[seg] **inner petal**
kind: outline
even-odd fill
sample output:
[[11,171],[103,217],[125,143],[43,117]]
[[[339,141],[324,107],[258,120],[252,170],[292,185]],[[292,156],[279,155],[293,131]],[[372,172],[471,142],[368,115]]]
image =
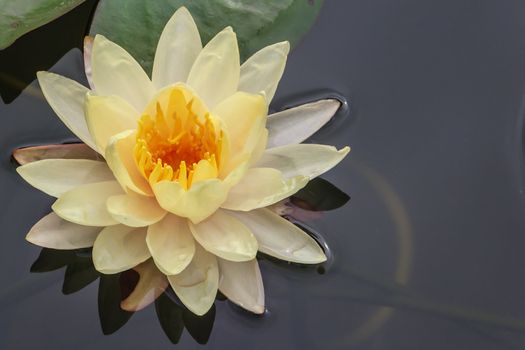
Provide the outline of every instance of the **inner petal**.
[[193,183],[211,178],[216,178],[220,168],[224,134],[204,105],[194,93],[182,86],[176,86],[163,93],[150,106],[139,120],[134,155],[137,166],[144,177],[152,184],[162,181],[177,181],[186,189],[190,188]]

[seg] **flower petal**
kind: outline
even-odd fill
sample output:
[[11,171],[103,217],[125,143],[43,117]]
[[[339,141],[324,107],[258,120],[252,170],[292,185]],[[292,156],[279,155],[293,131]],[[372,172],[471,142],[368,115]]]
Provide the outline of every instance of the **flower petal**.
[[88,81],[88,83],[91,89],[94,89],[94,86],[92,78],[92,52],[94,41],[94,37],[90,36],[85,36],[83,44],[83,55],[85,71],[86,77]]
[[268,148],[276,147],[291,144],[299,144],[316,132],[330,120],[341,106],[341,102],[336,99],[326,99],[315,102],[304,104],[300,106],[288,109],[268,116],[267,127],[269,131]]
[[258,93],[263,91],[269,104],[272,100],[285,68],[287,58],[290,48],[289,42],[285,41],[265,47],[257,52],[244,62],[240,69],[239,91],[244,91],[250,93]]
[[38,80],[44,95],[50,106],[66,126],[78,137],[91,148],[96,150],[96,146],[90,134],[85,120],[84,111],[84,104],[86,95],[89,89],[72,80],[53,73],[41,71],[37,73]]
[[47,159],[34,162],[21,166],[16,169],[19,175],[32,186],[53,197],[59,197],[66,192],[81,185],[92,183],[114,180],[114,176],[106,163],[98,161],[83,159]]
[[211,109],[222,100],[236,92],[238,87],[240,71],[240,61],[236,35],[233,31],[231,27],[227,27],[213,38],[208,43],[199,54],[192,67],[188,77],[187,84],[192,87],[208,106]]
[[199,316],[203,315],[210,309],[214,302],[218,287],[219,276],[217,260],[214,256],[206,251],[201,246],[196,246],[195,254],[192,261],[184,271],[179,274],[168,276],[168,279],[174,291],[181,301],[190,311]]
[[139,311],[155,301],[166,289],[168,287],[169,283],[166,277],[155,265],[152,259],[148,259],[148,260],[139,265],[135,266],[134,269],[139,275],[139,280],[133,291],[126,299],[121,302],[120,306],[124,310],[132,312]]
[[258,263],[256,259],[244,262],[234,262],[222,259],[218,259],[220,276],[219,279],[219,290],[230,300],[245,309],[256,314],[261,314],[265,312],[264,287]]
[[98,234],[102,229],[101,227],[85,226],[75,224],[62,219],[54,213],[50,213],[34,225],[26,236],[26,240],[36,245],[47,248],[56,249],[62,249],[66,250],[92,247]]
[[136,141],[135,130],[128,130],[113,136],[110,140],[106,148],[105,157],[108,165],[113,172],[118,181],[125,190],[129,189],[137,193],[148,196],[152,196],[152,191],[149,184],[139,171],[137,166],[133,157],[133,151]]
[[52,209],[57,215],[66,220],[77,224],[89,226],[105,226],[114,225],[118,223],[110,214],[107,210],[106,206],[106,202],[109,197],[122,193],[122,189],[116,181],[109,181],[90,184],[80,186],[69,191],[64,194],[53,204]]
[[97,95],[116,95],[122,97],[135,107],[138,111],[142,111],[153,96],[154,92],[153,85],[145,72],[132,56],[128,52],[118,45],[112,42],[101,35],[97,35],[95,38],[92,51],[92,77]]
[[266,208],[262,208],[248,212],[230,212],[250,229],[257,239],[259,246],[259,251],[283,260],[297,263],[308,264],[317,264],[326,261],[326,257],[323,251],[319,245],[312,237],[290,222]]
[[246,211],[268,206],[290,196],[305,186],[308,182],[308,178],[304,176],[295,176],[285,180],[279,170],[268,168],[249,168],[245,175],[237,185],[230,189],[227,200],[220,206],[226,209]]
[[163,219],[167,212],[159,206],[155,198],[142,196],[130,193],[130,194],[117,195],[108,198],[107,203],[107,208],[112,217],[119,222],[125,225],[133,227],[142,227],[151,225]]
[[314,178],[328,171],[340,162],[350,151],[349,146],[339,150],[332,146],[313,144],[299,144],[297,145],[289,145],[268,149],[266,150],[256,166],[274,168],[282,172],[283,175],[286,179],[301,175],[306,176],[310,179]]
[[194,237],[200,245],[210,252],[224,259],[232,261],[247,261],[253,259],[256,255],[258,247],[256,239],[247,227],[238,220],[229,215],[223,211],[219,210],[205,220],[197,224],[190,223],[189,226]]
[[98,96],[88,93],[86,100],[86,119],[89,130],[101,154],[104,154],[108,142],[111,137],[121,132],[131,129],[135,129],[137,126],[139,114],[132,105],[120,97],[115,95],[109,96]]
[[157,89],[179,82],[185,82],[188,77],[190,70],[198,55],[202,49],[202,45],[198,29],[189,11],[184,7],[180,7],[171,18],[165,26],[158,43],[153,67],[152,80]]
[[212,179],[208,180],[204,180],[192,185],[189,190],[185,190],[183,186],[178,182],[168,181],[162,181],[153,185],[153,189],[156,197],[161,207],[170,212],[176,215],[187,218],[194,222],[198,222],[203,220],[214,212],[225,201],[227,194],[227,188],[219,179]]
[[15,149],[13,152],[13,156],[17,162],[21,165],[45,159],[80,159],[101,160],[102,158],[98,153],[83,143],[74,143],[72,144],[53,144],[47,145],[26,147]]
[[219,103],[214,109],[212,113],[220,117],[226,126],[230,143],[232,149],[239,153],[251,153],[257,144],[265,126],[268,108],[265,98],[261,95],[250,94],[243,92],[237,92]]
[[168,214],[163,220],[149,227],[146,241],[155,263],[161,271],[167,275],[173,275],[181,273],[190,263],[195,253],[195,243],[186,219],[178,217],[174,215]]
[[113,274],[127,270],[136,266],[150,258],[150,254],[146,244],[146,228],[135,228],[122,225],[108,226],[102,230],[94,243],[92,255],[95,268],[100,272],[107,274]]

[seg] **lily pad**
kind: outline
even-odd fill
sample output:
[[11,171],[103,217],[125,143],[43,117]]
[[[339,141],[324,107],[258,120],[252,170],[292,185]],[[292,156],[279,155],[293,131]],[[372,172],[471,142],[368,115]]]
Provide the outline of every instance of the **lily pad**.
[[203,43],[207,43],[215,34],[227,26],[232,26],[237,34],[241,56],[243,60],[266,45],[281,41],[288,40],[293,47],[309,29],[313,25],[324,0],[174,0],[154,1],[132,0],[100,0],[90,30],[91,35],[102,34],[122,46],[132,54],[141,64],[147,72],[151,72],[156,46],[163,28],[173,13],[181,6],[186,6],[196,21]]
[[0,37],[0,49],[4,49],[13,43],[17,39],[26,33],[43,25],[55,19],[68,12],[86,0],[0,0]]

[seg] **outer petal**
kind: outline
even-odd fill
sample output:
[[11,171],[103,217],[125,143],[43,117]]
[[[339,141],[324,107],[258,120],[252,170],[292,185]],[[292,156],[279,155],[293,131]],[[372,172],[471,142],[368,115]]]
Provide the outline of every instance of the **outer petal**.
[[104,154],[108,142],[111,137],[119,133],[127,130],[136,128],[139,114],[132,105],[120,97],[114,95],[110,96],[96,96],[88,93],[86,100],[86,119],[89,130],[101,154]]
[[173,275],[181,273],[190,263],[195,253],[195,243],[186,219],[169,214],[161,221],[149,227],[146,241],[155,263],[161,271],[167,275]]
[[207,104],[208,108],[212,109],[216,104],[237,91],[239,81],[240,69],[240,61],[236,35],[233,31],[231,27],[227,27],[213,38],[203,49],[198,56],[190,71],[187,82]]
[[218,266],[216,258],[199,246],[197,246],[193,259],[188,267],[182,272],[176,275],[168,276],[169,283],[179,298],[190,311],[199,316],[203,315],[210,309],[214,302],[218,287],[219,277]]
[[114,225],[118,223],[110,214],[106,208],[106,202],[109,197],[122,193],[122,189],[116,181],[109,181],[83,185],[67,192],[63,195],[53,204],[52,208],[55,213],[62,218],[68,221],[82,225],[91,226],[105,226]]
[[110,41],[101,35],[97,35],[94,41],[92,55],[92,77],[95,87],[97,95],[116,95],[122,97],[130,103],[140,112],[144,109],[154,93],[153,85],[147,75],[141,67],[130,54],[118,45]]
[[94,37],[90,36],[85,36],[84,40],[83,51],[83,55],[85,70],[86,77],[91,88],[92,89],[94,89],[94,85],[92,79],[92,52],[94,40]]
[[156,197],[161,207],[170,212],[176,215],[187,218],[194,222],[200,222],[217,210],[221,204],[225,201],[227,194],[227,187],[218,179],[203,180],[193,185],[187,192],[179,182],[167,181],[162,181],[153,185],[153,189]]
[[208,251],[224,259],[237,262],[252,260],[256,255],[258,247],[256,239],[246,226],[236,219],[222,211],[219,210],[199,224],[194,224],[190,223],[190,229],[198,243]]
[[92,148],[96,150],[95,144],[89,132],[84,116],[84,108],[85,96],[89,90],[85,87],[72,80],[53,73],[45,72],[42,71],[37,73],[38,80],[44,95],[46,99],[54,111],[66,126],[78,137],[85,143]]
[[228,136],[232,149],[239,153],[251,153],[257,144],[265,126],[268,108],[265,98],[261,95],[250,94],[243,92],[237,92],[218,104],[215,108],[212,113],[220,117],[226,126],[228,132]]
[[326,172],[339,163],[350,151],[349,146],[339,150],[332,146],[313,144],[299,144],[297,145],[290,145],[278,147],[266,150],[257,164],[258,167],[266,167],[278,169],[282,173],[285,178],[289,178],[300,175],[306,176],[310,179],[314,178]]
[[101,160],[102,158],[96,151],[90,148],[85,143],[75,143],[71,144],[56,144],[18,148],[13,151],[13,156],[17,162],[21,165],[45,159],[80,159]]
[[169,284],[165,275],[157,269],[152,259],[150,259],[143,263],[133,268],[140,276],[138,283],[133,291],[126,299],[121,302],[121,309],[132,312],[141,310],[156,300],[166,289]]
[[179,82],[185,82],[189,74],[191,68],[202,48],[200,36],[196,25],[190,13],[184,6],[178,9],[165,26],[158,43],[153,67],[152,80],[157,89]]
[[259,244],[259,250],[264,253],[287,261],[305,264],[316,264],[326,261],[326,257],[323,251],[317,242],[309,235],[287,220],[267,209],[263,208],[248,212],[231,212],[231,214],[237,218],[247,226],[254,234]]
[[233,262],[226,260],[218,259],[220,275],[219,282],[219,290],[233,302],[247,310],[257,314],[261,314],[265,312],[264,287],[258,263],[256,259],[244,262]]
[[130,193],[131,194],[118,195],[109,197],[107,201],[107,208],[112,217],[119,222],[125,225],[133,227],[142,227],[151,225],[163,219],[167,212],[159,206],[155,198],[142,196]]
[[278,170],[270,168],[250,168],[240,182],[229,191],[227,200],[220,206],[226,209],[247,211],[267,206],[275,203],[285,198],[290,196],[305,186],[308,182],[308,178],[304,176],[296,176],[285,180],[282,175]]
[[290,48],[289,42],[285,41],[268,46],[260,50],[253,55],[241,66],[239,86],[238,90],[250,93],[257,93],[264,92],[269,103],[272,100],[285,68],[287,58]]
[[116,225],[104,228],[100,233],[95,242],[92,253],[94,266],[99,271],[106,274],[112,274],[127,270],[147,260],[151,256],[146,244],[146,228],[135,228],[122,225]]
[[137,193],[149,196],[153,195],[149,184],[139,171],[133,157],[133,149],[135,145],[135,130],[129,130],[113,136],[110,140],[105,153],[105,157],[109,167],[113,172],[118,181],[125,190],[129,189]]
[[50,213],[34,225],[26,236],[26,240],[41,247],[56,249],[65,249],[63,250],[85,248],[93,246],[95,240],[102,228],[89,226],[83,226],[71,223],[62,219],[54,213]]
[[317,131],[331,119],[337,111],[341,105],[340,101],[336,99],[327,99],[305,104],[276,113],[269,116],[266,125],[269,131],[268,148],[276,147],[291,144],[298,144],[305,140]]
[[114,180],[114,177],[111,171],[104,162],[84,159],[47,159],[26,164],[17,168],[17,171],[21,177],[34,187],[44,192],[50,196],[59,197],[66,192],[81,185],[92,183]]

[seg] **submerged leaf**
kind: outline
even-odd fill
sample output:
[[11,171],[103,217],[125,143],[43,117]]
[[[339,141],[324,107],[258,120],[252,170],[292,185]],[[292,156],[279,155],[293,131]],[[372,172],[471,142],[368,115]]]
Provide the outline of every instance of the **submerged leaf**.
[[241,0],[233,2],[229,0],[183,0],[161,1],[126,0],[101,0],[95,14],[90,32],[92,34],[103,34],[129,51],[133,57],[137,58],[146,71],[151,72],[152,64],[157,43],[163,28],[173,13],[181,6],[186,6],[197,23],[203,43],[207,43],[213,36],[227,26],[232,26],[237,34],[241,56],[243,60],[266,45],[281,41],[288,40],[293,47],[310,28],[314,22],[323,4],[323,0]]
[[43,25],[68,12],[86,0],[0,0],[0,49],[4,49],[13,43],[17,39],[24,34]]
[[346,204],[350,200],[350,196],[349,196],[334,185],[327,181],[321,178],[315,178],[308,183],[305,187],[293,195],[290,199],[291,203],[300,208],[312,211],[327,211],[336,209]]

